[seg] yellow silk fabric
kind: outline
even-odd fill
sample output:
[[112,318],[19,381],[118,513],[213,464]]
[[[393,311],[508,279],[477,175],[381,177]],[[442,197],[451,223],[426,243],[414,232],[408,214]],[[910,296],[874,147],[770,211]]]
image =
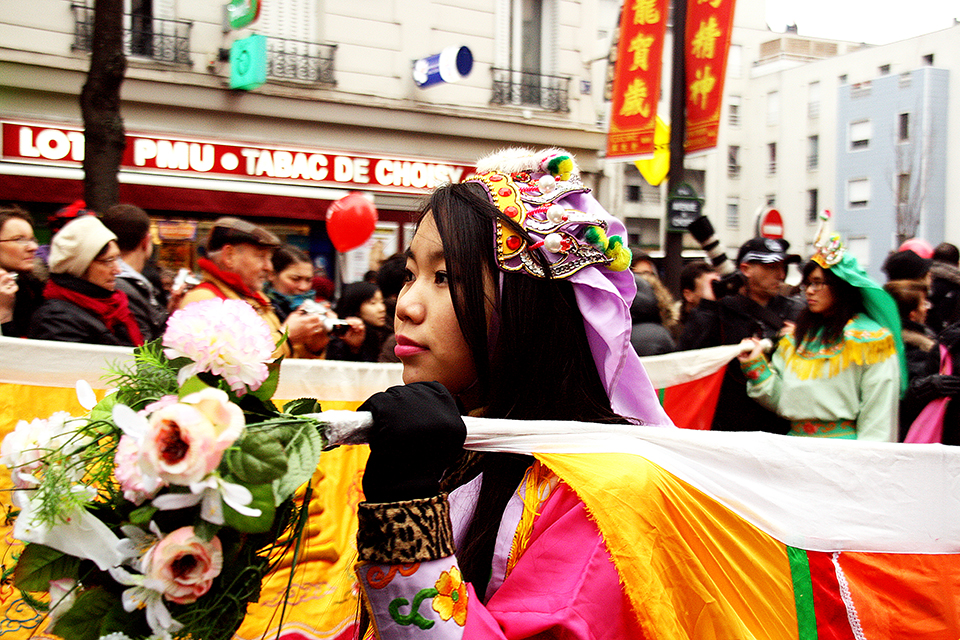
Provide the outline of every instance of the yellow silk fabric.
[[639,620],[650,639],[739,640],[790,640],[799,637],[790,569],[784,546],[705,494],[640,456],[610,453],[606,454],[535,454],[545,464],[577,492],[600,529]]

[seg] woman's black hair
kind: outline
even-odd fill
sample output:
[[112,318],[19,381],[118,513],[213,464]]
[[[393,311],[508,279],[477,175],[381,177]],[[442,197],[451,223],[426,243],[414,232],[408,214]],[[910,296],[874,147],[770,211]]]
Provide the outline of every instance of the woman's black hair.
[[305,262],[312,265],[309,255],[302,250],[289,244],[285,244],[275,250],[271,258],[274,274],[279,274],[293,264]]
[[345,318],[351,316],[359,317],[361,305],[374,297],[379,290],[376,284],[361,281],[345,285],[335,307],[336,314],[341,318]]
[[[614,412],[595,365],[572,284],[564,280],[542,279],[519,273],[500,272],[495,259],[495,222],[497,218],[524,236],[525,232],[489,201],[482,187],[476,184],[449,184],[436,189],[421,211],[421,215],[432,214],[442,241],[454,309],[465,340],[472,353],[478,377],[476,391],[481,400],[484,416],[517,419],[552,419],[606,422],[627,422]],[[464,578],[471,582],[482,598],[489,580],[494,544],[503,510],[533,460],[528,456],[490,453],[465,455],[448,473],[444,487],[450,489],[482,472],[483,479],[475,513],[457,557]],[[485,284],[492,281],[495,300],[487,299]],[[493,310],[488,327],[486,311],[492,304]],[[549,264],[540,256],[541,266],[549,272]]]
[[821,268],[824,275],[824,280],[833,295],[834,304],[827,314],[811,312],[808,305],[803,309],[797,319],[794,333],[796,344],[799,345],[808,335],[812,337],[820,331],[819,340],[829,344],[837,341],[842,337],[844,328],[849,320],[855,315],[864,311],[864,307],[860,290],[839,277],[828,268],[824,269],[814,261],[808,261],[803,268],[802,283],[806,284],[815,269]]

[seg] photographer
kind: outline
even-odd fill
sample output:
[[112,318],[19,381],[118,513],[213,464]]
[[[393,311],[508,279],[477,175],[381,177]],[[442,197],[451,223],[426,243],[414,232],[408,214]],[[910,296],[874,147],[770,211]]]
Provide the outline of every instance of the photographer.
[[[728,344],[736,344],[749,337],[766,338],[776,344],[783,332],[789,329],[803,306],[779,294],[785,278],[787,265],[800,260],[799,256],[786,254],[790,243],[781,239],[752,238],[739,249],[737,260],[738,270],[713,283],[717,300],[713,303],[703,300],[691,313],[680,339],[681,348],[692,349]],[[746,380],[736,361],[727,366],[712,426],[713,430],[732,431],[765,431],[784,434],[789,430],[789,423],[747,397]]]

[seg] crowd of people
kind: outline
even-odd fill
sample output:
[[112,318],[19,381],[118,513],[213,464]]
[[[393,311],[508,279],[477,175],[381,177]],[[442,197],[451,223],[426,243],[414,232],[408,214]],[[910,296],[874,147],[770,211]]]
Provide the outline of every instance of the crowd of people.
[[[889,255],[882,268],[887,280],[882,286],[867,275],[837,239],[820,241],[816,254],[803,264],[800,255],[788,254],[789,243],[781,239],[751,238],[739,248],[733,272],[723,276],[707,261],[688,262],[681,273],[681,300],[674,301],[659,283],[656,264],[647,254],[635,253],[632,268],[639,283],[633,306],[634,347],[641,356],[755,340],[754,347],[727,366],[711,428],[722,431],[765,431],[773,433],[902,442],[924,409],[934,400],[945,403],[960,392],[960,377],[944,371],[944,363],[960,350],[960,252],[955,245],[945,242],[934,248],[921,239],[911,239]],[[941,442],[960,441],[956,417],[945,419]],[[784,283],[790,264],[800,267],[801,284],[792,287]]]
[[138,346],[162,336],[169,315],[189,303],[210,298],[241,299],[252,306],[276,334],[277,342],[286,335],[276,354],[296,358],[324,358],[365,362],[398,361],[392,350],[393,305],[403,283],[405,259],[399,254],[384,261],[383,270],[368,273],[369,282],[348,283],[336,297],[335,288],[302,249],[284,243],[264,228],[233,216],[215,220],[197,261],[199,273],[178,280],[154,264],[149,214],[130,203],[115,205],[99,215],[76,203],[50,217],[51,244],[41,247],[36,238],[33,219],[27,211],[16,205],[0,208],[0,326],[3,336],[119,346]]

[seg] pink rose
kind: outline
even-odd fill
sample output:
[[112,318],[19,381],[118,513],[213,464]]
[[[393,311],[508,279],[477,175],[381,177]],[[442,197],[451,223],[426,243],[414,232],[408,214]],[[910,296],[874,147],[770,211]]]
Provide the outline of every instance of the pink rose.
[[214,579],[218,576],[222,568],[222,546],[217,536],[207,542],[196,536],[193,527],[180,527],[166,536],[147,551],[142,560],[142,565],[146,578],[162,587],[162,592],[165,599],[178,604],[190,604],[208,592]]
[[161,484],[158,478],[145,478],[140,465],[140,451],[135,439],[127,435],[122,435],[119,441],[115,455],[115,476],[120,485],[126,499],[139,506],[145,499],[154,497]]
[[242,410],[230,402],[225,392],[211,388],[186,396],[180,403],[164,406],[150,415],[141,458],[148,468],[148,474],[158,477],[166,483],[184,486],[199,482],[218,467],[223,453],[241,434],[245,425]]

